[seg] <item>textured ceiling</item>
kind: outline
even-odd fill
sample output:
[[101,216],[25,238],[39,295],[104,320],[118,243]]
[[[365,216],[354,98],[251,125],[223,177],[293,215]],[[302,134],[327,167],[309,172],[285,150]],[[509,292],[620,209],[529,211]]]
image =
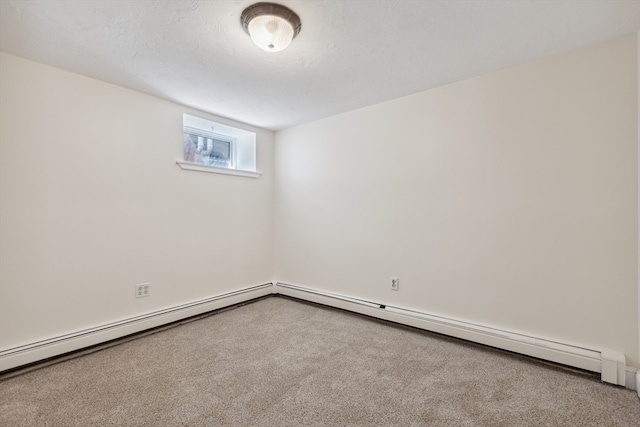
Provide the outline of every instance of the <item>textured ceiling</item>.
[[266,53],[255,47],[240,25],[240,13],[254,1],[140,1],[20,1],[0,0],[0,50],[154,95],[206,111],[269,129],[280,129],[457,81],[545,56],[596,43],[640,30],[640,0],[605,1],[593,0],[410,1],[393,0],[379,1],[277,0],[294,10],[302,19],[302,31],[287,50],[277,53]]

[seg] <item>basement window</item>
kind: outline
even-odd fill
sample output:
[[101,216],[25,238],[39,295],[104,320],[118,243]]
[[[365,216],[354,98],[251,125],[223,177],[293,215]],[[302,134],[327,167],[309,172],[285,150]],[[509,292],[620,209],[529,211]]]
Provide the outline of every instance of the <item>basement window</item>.
[[183,119],[183,159],[176,162],[182,169],[235,175],[258,178],[261,174],[256,171],[256,134],[251,132],[198,117],[184,114]]

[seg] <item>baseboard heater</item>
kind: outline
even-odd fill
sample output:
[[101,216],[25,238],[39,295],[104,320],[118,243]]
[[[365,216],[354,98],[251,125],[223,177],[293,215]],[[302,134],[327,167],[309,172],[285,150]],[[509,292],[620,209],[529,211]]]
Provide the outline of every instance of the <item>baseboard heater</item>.
[[395,307],[389,305],[279,282],[275,282],[274,293],[322,304],[421,329],[439,333],[545,360],[600,373],[602,381],[613,384],[625,386],[627,374],[630,381],[635,382],[634,372],[627,373],[624,354],[617,351],[589,348],[584,346],[569,344],[547,339],[458,320],[437,315]]
[[280,294],[341,309],[462,339],[594,372],[600,373],[603,382],[640,389],[640,373],[635,370],[626,372],[625,356],[621,352],[570,344],[501,329],[379,303],[290,284],[275,282],[246,288],[117,321],[0,351],[0,372],[86,348],[204,313],[272,294]]
[[273,294],[273,283],[268,283],[222,294],[125,319],[51,338],[7,349],[0,352],[0,372],[71,352],[160,326],[201,314],[268,295]]

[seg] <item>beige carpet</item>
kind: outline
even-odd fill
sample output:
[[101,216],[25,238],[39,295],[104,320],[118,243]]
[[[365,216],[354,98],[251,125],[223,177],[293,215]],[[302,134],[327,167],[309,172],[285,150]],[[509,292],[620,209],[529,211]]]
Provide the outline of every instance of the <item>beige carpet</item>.
[[434,426],[640,426],[640,400],[633,391],[600,383],[597,376],[563,369],[502,352],[424,332],[281,297],[271,297],[75,359],[0,381],[0,426]]

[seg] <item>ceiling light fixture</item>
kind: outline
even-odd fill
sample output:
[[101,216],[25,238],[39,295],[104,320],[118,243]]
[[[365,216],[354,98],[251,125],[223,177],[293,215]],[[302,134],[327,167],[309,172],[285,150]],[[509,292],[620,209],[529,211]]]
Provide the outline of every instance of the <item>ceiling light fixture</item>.
[[243,28],[251,38],[256,45],[267,52],[277,52],[285,49],[298,34],[301,28],[301,21],[297,14],[288,8],[279,4],[269,3],[257,3],[248,7],[242,12],[241,19],[241,23]]

